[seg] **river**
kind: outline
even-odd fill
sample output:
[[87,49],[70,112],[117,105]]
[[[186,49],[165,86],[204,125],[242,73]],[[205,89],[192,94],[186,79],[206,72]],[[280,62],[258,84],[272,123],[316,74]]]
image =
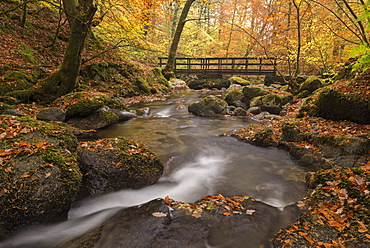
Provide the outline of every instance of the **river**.
[[[101,222],[119,208],[132,206],[147,202],[155,198],[168,196],[178,201],[193,202],[209,194],[222,194],[226,196],[243,195],[248,195],[258,200],[282,210],[286,206],[301,200],[305,189],[304,178],[307,171],[295,163],[286,152],[278,149],[257,147],[241,142],[234,138],[219,135],[225,133],[229,134],[234,130],[258,121],[248,117],[221,117],[217,118],[199,117],[189,114],[184,106],[205,97],[205,93],[188,91],[174,93],[165,101],[156,101],[149,103],[137,104],[131,107],[135,109],[149,107],[150,111],[147,115],[113,125],[96,133],[96,138],[102,138],[122,136],[136,141],[145,143],[165,164],[164,174],[157,184],[138,190],[124,190],[90,199],[80,201],[73,206],[69,213],[69,220],[63,223],[36,228],[22,232],[7,241],[0,243],[0,247],[53,247],[59,243],[77,236]],[[283,228],[286,223],[275,223]]]

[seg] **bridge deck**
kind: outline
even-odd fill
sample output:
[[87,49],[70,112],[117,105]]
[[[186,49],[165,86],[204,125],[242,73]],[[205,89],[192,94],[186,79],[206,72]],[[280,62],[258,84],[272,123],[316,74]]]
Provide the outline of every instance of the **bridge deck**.
[[[175,74],[185,74],[208,75],[227,75],[225,74],[234,75],[276,75],[276,58],[263,58],[242,57],[238,58],[176,58],[174,70]],[[160,57],[159,60],[159,66],[162,67],[166,64],[168,58]]]

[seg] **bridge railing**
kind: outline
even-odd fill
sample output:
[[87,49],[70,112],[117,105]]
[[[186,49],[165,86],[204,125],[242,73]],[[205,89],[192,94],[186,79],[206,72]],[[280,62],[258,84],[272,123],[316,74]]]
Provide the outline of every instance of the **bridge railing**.
[[[264,58],[248,57],[244,57],[222,58],[224,57],[216,58],[184,58],[180,57],[175,59],[174,72],[177,74],[217,75],[231,74],[232,75],[276,75],[276,69],[277,63],[276,58]],[[159,57],[159,66],[162,67],[166,64],[168,58],[164,57]]]

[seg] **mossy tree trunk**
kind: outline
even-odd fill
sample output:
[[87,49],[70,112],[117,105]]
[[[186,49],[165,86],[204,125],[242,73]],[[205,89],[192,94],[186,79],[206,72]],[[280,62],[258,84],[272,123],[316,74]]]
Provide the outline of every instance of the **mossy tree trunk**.
[[60,71],[58,72],[60,81],[59,84],[58,95],[63,95],[69,93],[76,88],[77,84],[77,79],[79,74],[81,63],[82,58],[82,54],[85,45],[85,41],[90,29],[92,20],[95,13],[97,9],[93,4],[93,0],[80,0],[80,4],[75,0],[64,0],[63,2],[64,8],[68,18],[70,29],[70,35],[68,45],[65,53],[63,62]]
[[64,10],[67,16],[70,28],[70,34],[68,43],[60,70],[46,79],[36,93],[36,98],[43,101],[51,101],[58,97],[72,92],[77,86],[83,51],[85,46],[85,41],[91,27],[92,20],[97,9],[93,3],[93,0],[63,0],[63,4]]

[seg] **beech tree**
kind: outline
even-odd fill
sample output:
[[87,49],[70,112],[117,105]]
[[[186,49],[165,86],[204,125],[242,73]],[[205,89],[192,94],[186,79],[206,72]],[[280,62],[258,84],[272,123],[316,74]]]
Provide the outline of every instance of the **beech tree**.
[[184,7],[179,18],[176,30],[169,50],[169,54],[168,59],[166,65],[164,69],[165,74],[169,74],[173,72],[176,55],[182,32],[185,25],[187,16],[189,12],[191,5],[196,1],[194,0],[187,0],[185,3]]

